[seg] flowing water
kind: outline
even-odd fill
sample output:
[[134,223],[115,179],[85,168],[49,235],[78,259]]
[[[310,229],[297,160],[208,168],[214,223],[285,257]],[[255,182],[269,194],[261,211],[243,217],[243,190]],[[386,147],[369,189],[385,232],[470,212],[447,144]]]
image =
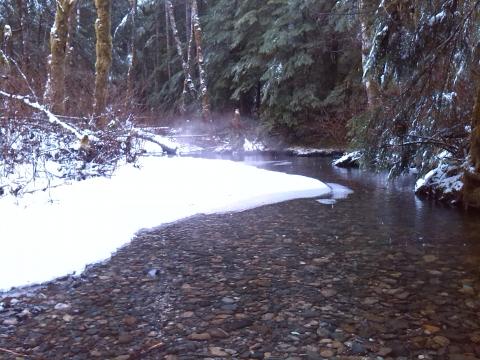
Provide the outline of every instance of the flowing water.
[[470,251],[480,255],[480,213],[467,213],[461,210],[449,207],[436,202],[419,198],[413,192],[415,177],[409,176],[389,180],[385,173],[374,173],[357,169],[344,169],[331,166],[331,158],[309,157],[280,157],[260,155],[253,155],[243,158],[244,163],[271,170],[303,175],[315,178],[327,183],[336,183],[347,187],[353,190],[353,194],[331,206],[332,215],[344,220],[348,219],[352,226],[360,228],[371,236],[376,237],[379,242],[399,244],[440,247],[447,244],[466,248]]
[[[349,323],[341,328],[365,339],[376,339],[400,359],[480,359],[480,228],[479,213],[469,213],[434,202],[420,199],[413,194],[414,176],[388,180],[386,174],[369,172],[356,169],[343,169],[332,167],[330,158],[269,156],[261,155],[234,159],[262,168],[313,177],[325,182],[343,185],[353,190],[352,194],[329,205],[320,203],[318,199],[303,199],[251,210],[254,221],[262,224],[258,230],[260,240],[271,234],[292,239],[292,244],[286,253],[281,253],[288,245],[282,247],[276,257],[298,260],[314,257],[311,278],[307,271],[299,275],[299,283],[321,284],[338,291],[327,307],[322,308],[323,316],[329,316],[332,321]],[[248,213],[237,215],[237,221],[249,225]],[[271,250],[265,248],[260,259],[267,259]],[[314,296],[306,302],[322,298]],[[302,264],[309,264],[309,260],[303,260]]]

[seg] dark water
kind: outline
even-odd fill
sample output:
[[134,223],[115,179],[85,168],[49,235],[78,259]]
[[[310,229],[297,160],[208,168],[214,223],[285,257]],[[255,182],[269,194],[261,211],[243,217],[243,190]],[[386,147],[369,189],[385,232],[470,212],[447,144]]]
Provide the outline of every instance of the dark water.
[[331,207],[332,217],[338,218],[343,225],[347,218],[353,229],[372,238],[381,243],[387,244],[441,247],[447,245],[460,248],[467,253],[480,255],[480,213],[467,213],[460,209],[451,208],[434,201],[421,199],[415,195],[413,191],[415,180],[414,176],[398,178],[390,181],[385,173],[376,173],[355,169],[341,169],[331,165],[332,158],[308,157],[283,157],[264,155],[250,155],[236,160],[270,170],[302,175],[312,177],[328,183],[337,183],[348,187],[355,192],[346,199],[340,200],[334,205],[328,205],[318,204],[319,207]]

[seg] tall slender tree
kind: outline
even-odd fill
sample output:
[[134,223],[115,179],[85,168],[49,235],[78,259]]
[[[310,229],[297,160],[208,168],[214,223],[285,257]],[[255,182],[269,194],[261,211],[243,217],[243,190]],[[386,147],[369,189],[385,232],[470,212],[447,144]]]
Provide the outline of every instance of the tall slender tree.
[[134,70],[136,66],[137,62],[136,37],[136,31],[137,31],[136,27],[137,7],[137,0],[130,0],[131,10],[132,33],[131,36],[130,53],[129,66],[127,76],[127,100],[131,106],[134,98]]
[[471,168],[465,171],[463,179],[464,183],[463,192],[463,200],[465,207],[480,207],[480,81],[477,81],[477,90],[471,125],[472,129],[470,137],[470,147],[469,151]]
[[95,4],[97,12],[97,19],[95,24],[96,40],[96,60],[95,67],[96,71],[95,78],[94,109],[94,114],[97,118],[96,124],[98,128],[104,128],[106,125],[106,117],[101,115],[104,113],[106,106],[108,79],[108,75],[112,61],[112,47],[111,24],[111,0],[95,0]]
[[187,88],[189,91],[191,96],[195,98],[196,96],[196,91],[195,86],[193,82],[190,65],[184,53],[174,14],[174,8],[172,2],[169,0],[165,0],[167,8],[169,20],[178,55],[181,61],[184,74],[184,89],[182,94],[181,111],[184,114],[186,110],[185,105],[185,99],[187,92]]
[[170,61],[170,52],[171,54],[170,47],[170,23],[169,18],[168,3],[169,2],[165,1],[165,34],[166,52],[167,72],[168,76],[168,80],[170,80],[172,75]]
[[204,121],[211,121],[210,104],[208,92],[207,81],[207,76],[205,68],[203,50],[202,45],[202,41],[203,35],[198,13],[198,7],[197,0],[192,0],[191,5],[191,22],[195,39],[196,46],[197,60],[199,72],[200,93],[201,97],[202,105],[202,117]]
[[18,19],[18,28],[17,30],[19,41],[18,40],[19,46],[20,57],[21,61],[19,62],[22,66],[28,64],[28,56],[26,53],[26,41],[25,37],[27,30],[25,25],[26,9],[25,5],[24,0],[17,0],[16,3]]
[[69,24],[69,19],[76,0],[57,0],[55,21],[50,33],[50,46],[51,52],[49,62],[50,66],[49,77],[46,88],[45,96],[51,107],[52,112],[58,114],[63,114],[65,111],[65,77],[66,55]]
[[375,39],[375,35],[372,35],[373,20],[370,15],[372,12],[372,2],[367,0],[359,0],[358,5],[358,9],[362,50],[362,73],[363,71],[362,82],[366,91],[368,107],[371,109],[375,108],[378,103],[380,86],[378,84],[373,74],[372,68],[373,54],[374,49],[372,46]]

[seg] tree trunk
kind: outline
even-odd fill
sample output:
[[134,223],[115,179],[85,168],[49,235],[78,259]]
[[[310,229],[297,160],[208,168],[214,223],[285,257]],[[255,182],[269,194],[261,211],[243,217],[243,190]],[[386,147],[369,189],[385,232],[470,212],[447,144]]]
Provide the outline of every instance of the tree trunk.
[[[187,43],[186,52],[186,62],[191,74],[192,64],[192,55],[193,35],[193,31],[191,18],[191,14],[189,6],[189,1],[186,1],[186,18],[187,16],[186,23],[186,45]],[[184,103],[187,93],[187,82],[185,81],[183,85],[182,98],[182,102]]]
[[95,24],[96,40],[96,60],[95,67],[96,71],[95,78],[94,107],[94,115],[97,116],[96,124],[98,128],[102,129],[106,127],[107,123],[106,117],[102,115],[106,107],[108,76],[109,71],[112,61],[112,48],[111,25],[111,0],[95,0],[95,4],[97,12],[97,19]]
[[25,32],[26,28],[25,23],[25,8],[23,0],[17,0],[16,3],[18,15],[18,23],[19,27],[16,31],[18,34],[19,42],[18,40],[19,47],[20,59],[18,62],[21,68],[25,69],[28,63],[28,60],[26,55]]
[[362,82],[366,91],[367,99],[368,109],[373,109],[378,105],[379,93],[379,86],[372,75],[371,63],[372,57],[373,37],[371,33],[371,26],[369,23],[369,8],[367,5],[367,0],[359,0],[358,6],[359,8],[359,15],[361,31],[362,57],[362,67],[363,73]]
[[78,35],[79,27],[78,23],[79,21],[79,16],[80,0],[76,0],[74,9],[72,9],[72,13],[69,18],[67,42],[66,47],[66,56],[65,60],[66,72],[65,79],[66,87],[65,91],[66,99],[65,114],[72,114],[74,109],[78,109],[78,98],[79,96],[76,92],[78,89],[74,75],[75,69],[75,57],[76,53],[75,48],[75,43]]
[[131,7],[132,7],[131,11],[132,25],[131,44],[130,55],[131,56],[127,75],[127,101],[131,107],[134,101],[134,70],[137,63],[136,50],[135,42],[136,36],[136,24],[137,4],[137,0],[130,0]]
[[477,90],[474,108],[473,110],[471,127],[472,127],[470,142],[470,157],[472,168],[465,171],[463,179],[464,184],[463,191],[463,202],[466,208],[471,207],[480,208],[480,80],[477,80]]
[[202,100],[202,117],[204,121],[210,122],[211,120],[210,105],[208,93],[207,78],[204,61],[202,45],[202,31],[199,19],[198,13],[198,9],[197,0],[192,0],[191,9],[191,14],[193,30],[195,39],[199,72],[200,92]]
[[170,81],[171,77],[170,54],[170,27],[169,18],[168,5],[166,0],[165,2],[165,28],[166,46],[167,66],[168,78]]
[[181,111],[183,114],[186,110],[184,105],[184,101],[187,87],[193,98],[195,98],[196,90],[192,78],[190,66],[184,55],[175,19],[174,14],[174,10],[172,2],[169,0],[165,0],[168,12],[169,20],[174,39],[176,45],[177,53],[181,60],[185,78],[184,87],[184,92],[182,93],[183,101]]
[[192,1],[185,1],[185,25],[186,39],[186,43],[190,43],[188,42],[190,41],[192,36],[192,31],[191,10],[191,6],[190,2]]
[[475,171],[480,174],[480,82],[479,80],[475,102],[472,119],[472,127],[470,151],[471,160]]
[[186,60],[188,65],[191,70],[192,66],[192,56],[193,34],[193,30],[192,11],[190,2],[191,0],[187,1],[186,0],[185,8],[185,12],[186,20],[185,24],[186,42],[187,46],[186,53]]
[[3,37],[4,45],[3,43],[4,51],[5,55],[8,57],[12,57],[13,53],[13,48],[12,29],[10,25],[6,24],[3,29]]
[[50,69],[49,76],[46,87],[45,94],[46,101],[50,104],[51,111],[56,114],[63,114],[65,111],[65,69],[69,19],[75,0],[58,0],[56,10],[55,21],[50,33],[50,44],[51,52],[49,61]]
[[158,73],[159,55],[160,43],[159,38],[160,40],[160,11],[160,7],[157,7],[159,8],[155,10],[155,48],[156,50],[154,56],[154,86],[155,94],[158,94],[159,90]]

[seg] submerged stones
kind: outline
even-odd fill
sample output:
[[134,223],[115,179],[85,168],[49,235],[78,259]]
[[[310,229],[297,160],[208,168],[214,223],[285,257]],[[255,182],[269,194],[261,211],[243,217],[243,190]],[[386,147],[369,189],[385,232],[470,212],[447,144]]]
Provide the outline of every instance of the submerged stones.
[[[300,200],[232,214],[200,216],[140,235],[128,246],[121,249],[108,262],[91,267],[80,277],[73,280],[53,282],[30,295],[22,295],[15,301],[0,297],[0,348],[11,349],[17,353],[49,359],[205,359],[396,359],[480,359],[480,287],[478,262],[464,262],[465,255],[459,247],[408,246],[383,243],[353,227],[350,219],[330,218],[311,200]],[[149,277],[148,270],[157,269],[161,276]]]

